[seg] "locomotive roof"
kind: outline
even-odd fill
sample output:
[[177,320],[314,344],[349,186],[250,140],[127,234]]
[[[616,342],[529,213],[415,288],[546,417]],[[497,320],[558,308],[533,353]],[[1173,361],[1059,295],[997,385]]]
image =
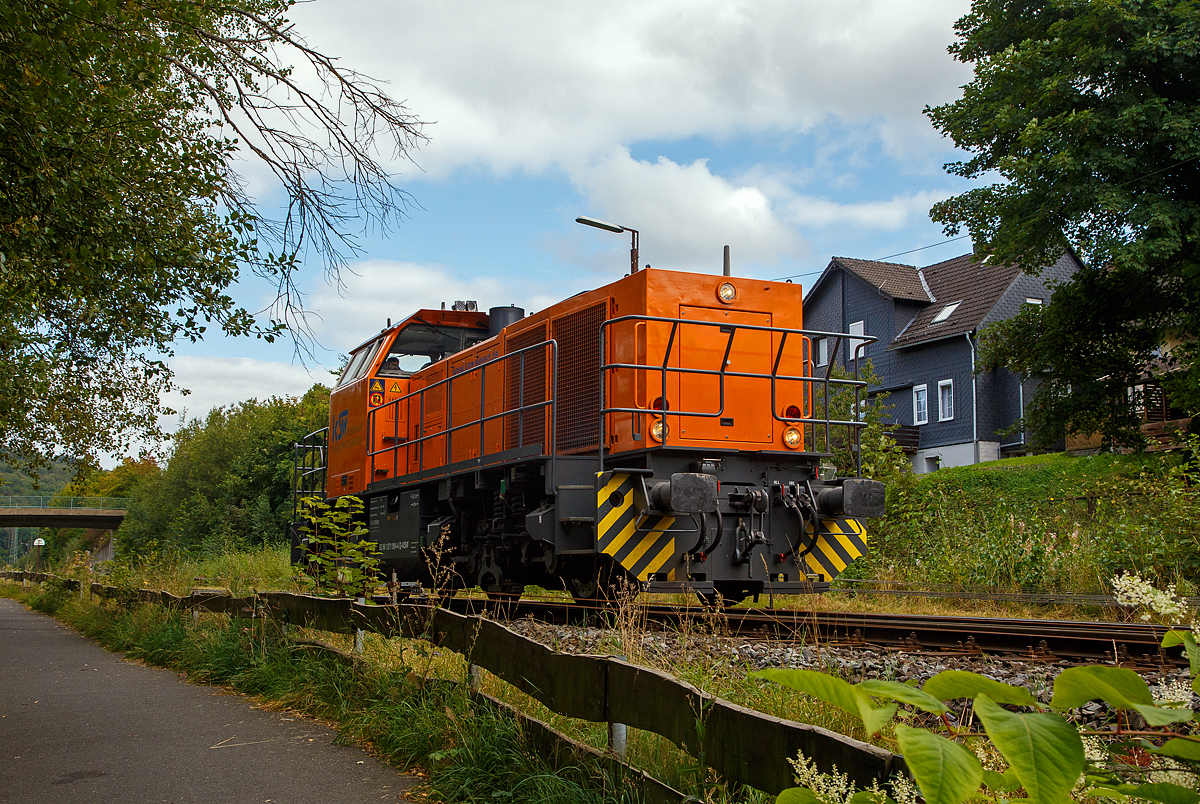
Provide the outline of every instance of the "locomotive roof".
[[397,332],[412,323],[421,323],[434,326],[444,326],[467,327],[477,329],[487,329],[489,322],[489,316],[485,313],[474,311],[465,311],[430,309],[423,308],[418,310],[405,319],[381,330],[350,350],[352,354],[373,343],[385,334]]

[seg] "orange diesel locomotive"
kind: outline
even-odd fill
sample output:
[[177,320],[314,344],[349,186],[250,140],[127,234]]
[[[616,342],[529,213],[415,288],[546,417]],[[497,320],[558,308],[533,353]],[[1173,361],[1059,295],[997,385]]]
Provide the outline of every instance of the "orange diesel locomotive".
[[332,396],[329,429],[300,452],[328,456],[324,470],[303,459],[324,497],[357,494],[365,501],[370,538],[378,543],[385,570],[408,583],[434,584],[431,565],[443,567],[437,585],[518,595],[526,584],[568,589],[579,600],[603,596],[622,577],[653,591],[683,591],[734,601],[766,591],[792,594],[816,590],[866,549],[861,518],[882,515],[885,489],[876,481],[835,476],[830,453],[815,451],[816,444],[856,443],[860,422],[821,415],[838,389],[862,394],[865,382],[831,377],[832,363],[816,371],[811,359],[813,338],[828,337],[858,353],[870,339],[803,331],[801,287],[791,283],[646,269],[528,316],[515,306],[479,313],[472,302],[457,302],[451,310],[421,310],[355,348]]

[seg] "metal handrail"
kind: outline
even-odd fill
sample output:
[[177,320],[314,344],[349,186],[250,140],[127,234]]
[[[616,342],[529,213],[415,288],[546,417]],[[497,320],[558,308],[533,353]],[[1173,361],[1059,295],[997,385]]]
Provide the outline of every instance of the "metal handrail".
[[72,497],[44,496],[0,496],[0,508],[80,509],[119,510],[128,510],[128,498],[104,497]]
[[[424,469],[424,442],[439,437],[446,437],[445,466],[451,463],[453,433],[469,427],[479,427],[479,458],[485,454],[485,423],[516,414],[518,421],[517,445],[522,446],[524,438],[524,419],[526,410],[550,408],[549,446],[543,445],[543,451],[550,459],[550,478],[557,481],[557,430],[558,342],[552,338],[536,344],[472,365],[465,369],[373,409],[368,414],[368,450],[372,482],[376,468],[376,456],[390,451],[393,455],[392,478],[399,475],[399,448],[418,445],[418,472]],[[484,416],[486,398],[486,369],[491,365],[515,358],[519,361],[518,407]],[[550,382],[546,401],[524,404],[526,352],[550,349]],[[457,425],[452,424],[453,410],[453,382],[474,372],[479,372],[480,397],[479,418]],[[436,432],[425,434],[425,394],[443,385],[447,386],[445,409],[446,421],[451,424]],[[420,407],[418,428],[419,436],[399,443],[399,405],[414,397],[419,397]],[[376,438],[376,416],[394,405],[396,413],[392,425],[394,443],[388,447],[374,449]]]
[[298,442],[293,444],[293,469],[292,478],[293,522],[298,519],[301,498],[319,496],[323,500],[326,495],[327,444],[329,428],[325,427],[307,434]]
[[[856,456],[857,471],[861,475],[861,452],[859,448],[859,431],[867,425],[862,421],[833,419],[829,417],[830,386],[854,387],[854,411],[861,410],[861,392],[869,383],[858,378],[859,361],[868,345],[877,341],[875,337],[809,330],[632,314],[604,321],[599,334],[600,356],[606,356],[606,332],[611,325],[627,322],[652,322],[672,324],[661,366],[632,363],[602,362],[600,369],[599,467],[603,472],[606,449],[605,430],[607,415],[612,413],[687,418],[720,418],[725,411],[725,379],[729,377],[771,380],[771,415],[774,420],[789,424],[799,424],[811,430],[811,440],[815,441],[817,425],[824,425],[826,446],[830,443],[831,427],[846,426],[851,436],[852,448]],[[657,410],[652,408],[605,406],[605,375],[613,369],[630,369],[636,371],[658,371],[661,377],[661,399],[667,400],[667,373],[719,377],[717,411]],[[801,365],[807,368],[813,362],[807,348],[813,338],[836,338],[833,354],[838,353],[845,338],[860,341],[856,346],[853,359],[854,374],[852,379],[833,378],[832,373],[834,361],[830,362],[823,375],[780,375],[778,371],[789,335],[801,336]],[[670,365],[680,325],[721,328],[729,333],[719,369],[703,369]],[[730,371],[726,369],[736,333],[743,330],[781,334],[779,346],[775,353],[771,373]],[[825,417],[821,419],[811,415],[792,418],[777,414],[777,383],[781,380],[809,385],[808,393],[802,394],[802,400],[810,399],[813,385],[822,385]]]

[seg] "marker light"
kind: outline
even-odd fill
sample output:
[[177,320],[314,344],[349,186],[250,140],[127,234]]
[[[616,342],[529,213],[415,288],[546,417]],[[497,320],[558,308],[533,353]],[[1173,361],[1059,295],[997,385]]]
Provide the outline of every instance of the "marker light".
[[658,419],[651,424],[649,428],[649,435],[656,441],[662,443],[669,433],[669,429],[666,424],[662,419]]
[[717,287],[717,299],[723,303],[729,304],[736,300],[737,296],[736,288],[732,283],[724,282]]
[[800,430],[793,426],[788,426],[783,433],[783,441],[786,446],[791,449],[796,449],[800,447],[802,442],[802,435]]
[[789,419],[797,419],[801,418],[801,411],[799,407],[795,405],[789,405],[784,412],[784,418]]
[[662,397],[658,397],[653,400],[652,405],[653,410],[669,410],[669,403],[665,401]]

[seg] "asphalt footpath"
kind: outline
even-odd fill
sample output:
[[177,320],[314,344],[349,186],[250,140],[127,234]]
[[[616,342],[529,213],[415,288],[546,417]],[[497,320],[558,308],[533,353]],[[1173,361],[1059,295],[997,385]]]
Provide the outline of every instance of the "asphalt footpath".
[[225,804],[273,802],[288,804],[338,804],[409,801],[405,794],[415,780],[373,759],[359,748],[334,745],[335,731],[294,714],[260,709],[247,697],[188,682],[175,673],[126,661],[47,616],[31,613],[17,602],[0,597],[0,802],[92,804],[115,802],[166,802],[170,804]]

